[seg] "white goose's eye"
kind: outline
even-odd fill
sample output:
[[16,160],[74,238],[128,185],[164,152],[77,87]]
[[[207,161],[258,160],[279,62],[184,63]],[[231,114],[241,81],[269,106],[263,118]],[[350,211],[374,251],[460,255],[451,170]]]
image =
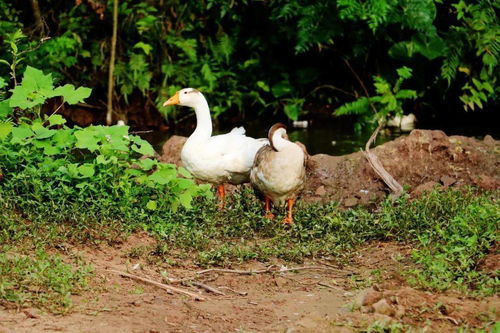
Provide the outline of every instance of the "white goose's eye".
[[185,91],[184,94],[187,94],[189,92]]

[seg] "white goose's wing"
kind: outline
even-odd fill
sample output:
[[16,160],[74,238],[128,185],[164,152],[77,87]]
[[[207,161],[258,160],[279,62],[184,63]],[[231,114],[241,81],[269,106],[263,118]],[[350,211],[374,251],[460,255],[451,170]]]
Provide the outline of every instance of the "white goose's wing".
[[248,173],[252,166],[257,152],[262,146],[268,144],[268,139],[255,139],[244,135],[245,131],[243,127],[239,127],[226,134],[211,137],[206,144],[206,148],[211,151],[212,155],[217,156],[220,167],[229,172],[236,173]]

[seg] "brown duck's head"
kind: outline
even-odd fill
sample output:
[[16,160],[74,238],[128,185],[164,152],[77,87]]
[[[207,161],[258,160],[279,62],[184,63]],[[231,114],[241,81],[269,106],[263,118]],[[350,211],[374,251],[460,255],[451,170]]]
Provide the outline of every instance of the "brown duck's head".
[[277,132],[281,134],[281,137],[287,140],[288,140],[288,136],[286,132],[286,127],[284,124],[280,123],[275,123],[270,129],[268,133],[268,137],[271,147],[275,150],[277,150],[273,143],[273,137]]

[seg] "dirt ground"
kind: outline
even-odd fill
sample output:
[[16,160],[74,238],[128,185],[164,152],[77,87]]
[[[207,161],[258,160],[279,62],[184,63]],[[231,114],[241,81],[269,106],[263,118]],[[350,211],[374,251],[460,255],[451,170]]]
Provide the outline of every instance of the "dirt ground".
[[[481,327],[497,318],[496,309],[500,308],[499,296],[476,299],[453,293],[431,293],[411,288],[399,274],[409,268],[411,247],[393,243],[372,243],[362,247],[350,262],[341,267],[330,258],[306,262],[300,265],[287,264],[287,268],[312,266],[321,268],[247,275],[217,272],[197,273],[202,269],[187,262],[180,267],[172,267],[165,263],[152,263],[144,257],[133,259],[129,254],[138,249],[154,245],[155,241],[142,232],[131,236],[122,244],[95,248],[68,247],[67,256],[78,255],[95,267],[96,278],[90,291],[74,297],[74,308],[67,315],[52,315],[36,309],[17,309],[0,307],[0,332],[226,332],[358,332],[376,321],[399,322],[422,328],[429,332],[455,332],[458,327]],[[151,285],[120,276],[109,270],[118,270],[188,290],[207,299],[198,302],[188,296],[170,292]],[[265,264],[256,262],[230,268],[242,270],[264,270],[273,265],[270,270],[285,270],[280,261]],[[192,277],[198,282],[215,288],[225,295],[217,295],[188,282],[170,281]],[[497,251],[483,262],[488,269],[498,269]]]
[[[372,150],[389,173],[414,196],[418,196],[423,192],[431,190],[436,186],[444,188],[468,185],[487,190],[500,189],[500,141],[494,139],[490,136],[485,136],[483,140],[461,136],[447,136],[444,132],[437,130],[413,130],[410,134],[378,146]],[[372,205],[386,197],[389,192],[388,188],[373,170],[361,151],[347,155],[339,156],[320,154],[312,156],[309,161],[307,178],[304,190],[301,195],[301,200],[308,202],[321,202],[338,201],[345,207],[351,207],[359,205]],[[162,154],[159,159],[165,162],[181,164],[180,153],[186,137],[173,136],[164,144]]]

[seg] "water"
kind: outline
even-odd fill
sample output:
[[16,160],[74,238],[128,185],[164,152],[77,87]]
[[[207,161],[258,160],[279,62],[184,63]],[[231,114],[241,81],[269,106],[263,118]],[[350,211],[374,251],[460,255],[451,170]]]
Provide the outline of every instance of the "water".
[[[368,130],[360,133],[353,131],[353,122],[337,118],[312,121],[307,128],[293,128],[289,123],[287,132],[291,141],[300,141],[307,147],[309,154],[313,155],[320,153],[334,155],[343,155],[358,151],[363,148],[372,133]],[[146,139],[153,144],[157,151],[161,151],[162,144],[172,135],[179,135],[188,136],[193,132],[196,119],[192,118],[188,121],[190,126],[177,127],[173,130],[165,132],[154,132],[141,135]],[[246,130],[246,135],[257,138],[267,137],[268,129],[275,123],[258,119],[245,123],[237,124],[237,126],[243,125]],[[381,144],[399,137],[402,133],[398,131],[388,130],[383,130],[378,136],[373,146]],[[235,125],[221,125],[219,128],[215,129],[213,135],[221,134],[229,132]]]

